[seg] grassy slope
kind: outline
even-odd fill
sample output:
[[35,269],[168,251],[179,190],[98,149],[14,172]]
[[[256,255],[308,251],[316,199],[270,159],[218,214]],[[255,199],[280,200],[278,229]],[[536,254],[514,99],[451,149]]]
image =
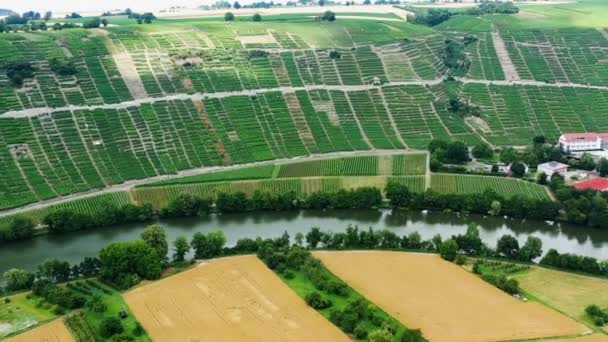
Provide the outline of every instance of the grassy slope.
[[604,279],[538,267],[535,267],[529,271],[514,276],[519,282],[522,289],[524,289],[527,295],[591,327],[597,329],[589,319],[585,315],[584,310],[587,305],[596,304],[602,307],[608,307],[608,279]]

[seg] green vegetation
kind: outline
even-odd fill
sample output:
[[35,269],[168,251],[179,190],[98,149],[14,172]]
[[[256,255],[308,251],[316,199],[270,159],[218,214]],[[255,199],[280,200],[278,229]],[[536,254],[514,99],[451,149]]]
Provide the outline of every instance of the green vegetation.
[[[132,338],[132,341],[151,341],[139,324],[127,305],[122,298],[121,294],[105,285],[93,280],[77,281],[71,285],[72,290],[85,294],[88,298],[86,306],[84,310],[72,313],[67,316],[65,320],[66,324],[73,334],[77,342],[95,341],[113,337],[115,335],[123,339]],[[108,322],[113,322],[113,329],[108,329]],[[120,318],[120,312],[126,312],[126,317]]]
[[4,338],[15,333],[29,328],[36,325],[51,320],[57,316],[51,310],[51,306],[39,304],[39,299],[25,296],[25,293],[10,297],[5,297],[9,300],[2,299],[0,302],[0,320],[4,324],[8,324],[7,328],[0,329],[0,338]]
[[283,281],[311,306],[346,333],[354,336],[356,340],[365,340],[375,334],[383,333],[388,335],[388,341],[425,341],[419,330],[409,330],[393,317],[371,303],[367,299],[329,271],[319,260],[310,255],[310,252],[299,247],[289,247],[287,239],[287,245],[280,245],[284,240],[279,239],[272,244],[268,244],[258,251],[258,256],[272,269],[280,276]]
[[482,259],[477,259],[473,265],[473,272],[480,275],[482,279],[504,291],[510,294],[517,294],[521,293],[518,281],[510,276],[529,270],[530,266],[498,261],[494,261]]
[[520,195],[531,199],[546,200],[550,198],[546,188],[538,184],[511,178],[486,176],[467,175],[445,174],[440,173],[431,175],[431,189],[440,193],[449,194],[449,193],[466,194],[482,193],[488,189],[490,189],[505,196],[513,196]]

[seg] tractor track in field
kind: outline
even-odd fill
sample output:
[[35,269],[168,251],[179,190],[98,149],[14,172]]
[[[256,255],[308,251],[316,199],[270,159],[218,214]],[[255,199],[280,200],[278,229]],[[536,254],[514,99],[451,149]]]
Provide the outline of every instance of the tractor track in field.
[[[190,176],[193,176],[217,172],[234,170],[251,167],[290,163],[302,161],[322,160],[323,159],[362,156],[377,156],[401,154],[405,151],[402,149],[384,150],[381,149],[377,150],[338,152],[313,154],[289,158],[284,158],[241,164],[226,166],[210,166],[184,170],[172,175],[163,175],[143,179],[127,181],[123,183],[110,186],[106,188],[76,193],[30,204],[22,207],[7,210],[0,212],[0,217],[9,216],[32,210],[43,209],[55,205],[75,200],[88,198],[105,194],[124,191],[128,191],[138,186],[161,181]],[[408,150],[408,152],[427,153],[426,151],[418,150]]]
[[[71,111],[105,109],[124,109],[157,102],[179,100],[197,100],[218,99],[236,96],[254,96],[272,92],[291,93],[298,91],[310,91],[319,90],[351,92],[356,91],[365,91],[397,86],[433,86],[443,82],[447,79],[442,77],[431,80],[388,82],[381,85],[364,84],[360,85],[308,85],[299,87],[285,86],[278,87],[208,93],[179,93],[156,97],[146,97],[117,103],[96,105],[82,106],[71,105],[62,107],[37,107],[0,113],[0,118],[23,118],[40,116],[60,112]],[[601,90],[608,91],[608,86],[597,86],[577,83],[563,82],[548,83],[534,80],[485,80],[456,77],[456,80],[465,84],[478,84],[508,86],[528,86],[566,88],[577,88]]]

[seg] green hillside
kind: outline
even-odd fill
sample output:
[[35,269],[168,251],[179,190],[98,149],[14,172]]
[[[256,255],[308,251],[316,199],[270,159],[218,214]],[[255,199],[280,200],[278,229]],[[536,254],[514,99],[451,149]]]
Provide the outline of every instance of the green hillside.
[[[424,149],[433,138],[461,140],[471,145],[484,140],[496,146],[528,144],[531,136],[541,134],[554,141],[562,132],[608,131],[608,30],[589,27],[602,22],[596,1],[572,5],[524,6],[518,15],[456,16],[433,28],[397,21],[391,15],[377,16],[378,20],[338,18],[335,23],[323,23],[306,14],[267,17],[260,23],[241,16],[228,25],[222,18],[188,19],[160,19],[149,25],[137,25],[123,17],[109,18],[113,26],[107,28],[0,34],[0,172],[0,210],[124,183],[201,167],[229,165],[331,152],[382,149]],[[447,40],[466,41],[463,52],[470,65],[461,78],[449,79],[445,58]],[[451,112],[448,99],[462,98],[479,108],[479,117],[464,117]],[[19,85],[9,78],[9,69],[25,62],[32,66],[32,74]],[[547,8],[542,26],[523,25],[541,8]],[[73,67],[73,72],[60,73],[58,64]],[[580,24],[584,17],[592,21],[588,26]],[[513,70],[504,65],[511,62]]]

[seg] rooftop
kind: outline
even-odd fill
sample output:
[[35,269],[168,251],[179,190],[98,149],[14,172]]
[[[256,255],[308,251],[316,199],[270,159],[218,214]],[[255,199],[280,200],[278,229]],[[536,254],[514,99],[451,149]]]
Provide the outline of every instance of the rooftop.
[[600,191],[604,191],[608,190],[608,179],[604,178],[595,178],[593,179],[592,179],[581,181],[575,184],[574,187],[579,190],[586,190],[588,189]]
[[564,134],[560,137],[560,141],[562,138],[568,142],[585,141],[598,141],[596,140],[601,139],[607,134],[605,133],[601,133],[601,134],[590,132],[586,132],[588,133],[570,133]]
[[569,167],[569,165],[562,163],[554,161],[550,161],[550,162],[543,163],[538,165],[538,167],[547,167],[553,169],[560,169],[565,167]]

